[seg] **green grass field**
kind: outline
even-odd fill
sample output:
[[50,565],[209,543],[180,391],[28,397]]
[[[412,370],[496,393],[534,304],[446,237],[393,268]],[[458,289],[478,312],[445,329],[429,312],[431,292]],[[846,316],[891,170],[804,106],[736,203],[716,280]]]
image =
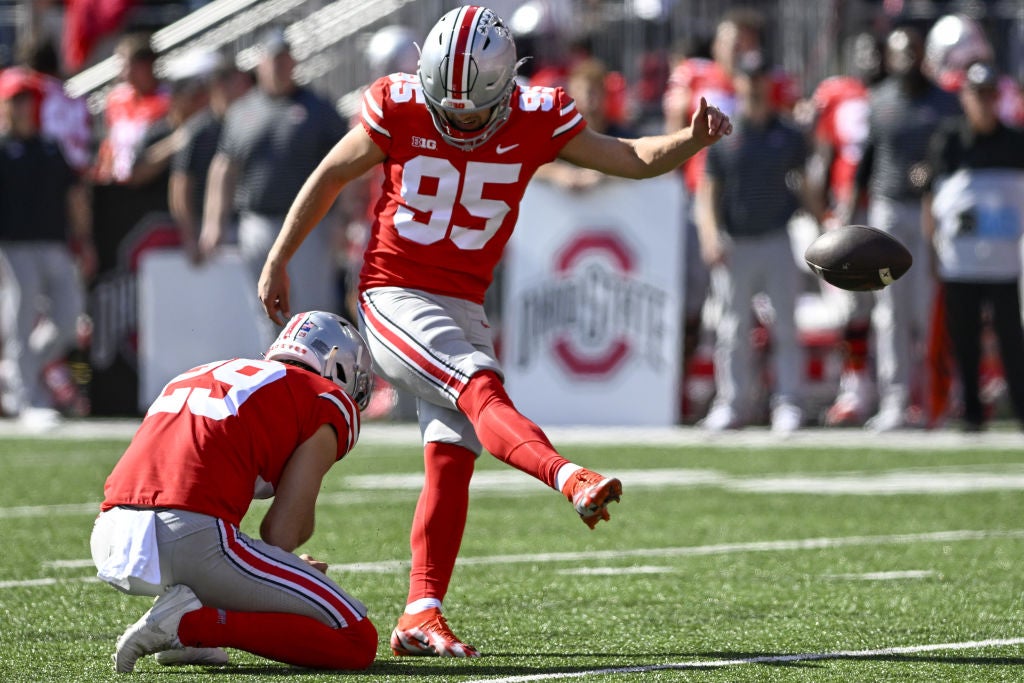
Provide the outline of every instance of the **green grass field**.
[[[583,444],[574,440],[562,450],[578,463],[622,476],[625,492],[609,523],[588,531],[560,496],[486,455],[479,462],[465,541],[446,609],[453,630],[486,654],[477,661],[393,658],[386,640],[405,598],[408,531],[421,469],[418,447],[363,443],[329,475],[319,506],[317,532],[303,550],[332,563],[331,576],[368,606],[381,635],[378,660],[369,672],[351,675],[300,670],[233,650],[228,668],[161,668],[149,657],[138,662],[135,678],[168,681],[322,681],[342,675],[353,681],[595,680],[600,681],[1019,681],[1024,672],[1024,447],[931,447],[923,434],[918,448],[885,449],[886,440],[848,431],[814,443],[741,445],[725,439],[704,445]],[[95,580],[87,542],[105,477],[127,442],[123,440],[7,438],[0,440],[0,681],[125,681],[111,672],[110,657],[117,635],[149,607],[149,599],[122,595]],[[251,509],[243,528],[254,535],[265,502]]]

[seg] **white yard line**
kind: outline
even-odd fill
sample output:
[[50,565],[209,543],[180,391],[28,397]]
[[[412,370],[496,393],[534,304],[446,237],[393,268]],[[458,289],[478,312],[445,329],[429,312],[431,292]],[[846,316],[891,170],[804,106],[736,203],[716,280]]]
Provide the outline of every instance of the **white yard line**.
[[[1005,490],[1024,490],[1024,464],[1011,463],[1004,465],[977,465],[958,468],[942,467],[872,472],[835,472],[827,474],[803,474],[739,476],[717,470],[676,468],[656,469],[614,470],[614,474],[624,482],[628,490],[674,487],[680,488],[715,487],[744,493],[867,496],[920,494],[954,494],[971,492]],[[321,495],[318,500],[319,505],[362,505],[380,502],[380,491],[396,492],[403,491],[414,496],[421,488],[423,475],[418,473],[344,476],[341,485],[344,490]],[[471,482],[471,490],[477,495],[495,496],[550,495],[549,490],[518,470],[509,469],[477,471]],[[100,502],[28,506],[0,507],[0,520],[61,515],[98,514]]]
[[[618,550],[602,550],[600,557],[601,561],[618,559],[705,556],[729,554],[841,548],[841,547],[940,542],[958,542],[998,538],[1007,539],[1024,539],[1024,529],[991,531],[979,530],[961,530],[911,534],[799,539],[677,547]],[[593,563],[595,559],[593,551],[464,557],[459,559],[459,566],[480,566],[528,563],[583,562]],[[408,569],[409,560],[388,560],[384,561],[331,565],[330,572],[388,573]]]
[[787,655],[772,655],[724,660],[699,660],[672,663],[603,668],[586,670],[494,678],[474,679],[465,683],[517,683],[533,681],[587,678],[594,676],[651,672],[655,671],[722,668],[753,664],[771,664],[839,659],[860,659],[951,650],[967,650],[1016,646],[1024,644],[1024,637],[903,646],[864,650],[847,650],[819,653],[802,653]]
[[[604,550],[600,555],[600,561],[637,558],[641,559],[722,555],[744,553],[795,551],[878,545],[902,545],[914,543],[959,542],[992,539],[1024,539],[1024,529],[1009,530],[958,530],[913,534],[901,534],[870,536],[830,537],[693,546],[620,550]],[[480,556],[460,558],[459,566],[477,566],[571,562],[595,563],[593,551]],[[330,565],[329,572],[334,573],[389,573],[408,570],[409,560],[386,560],[382,561]],[[88,580],[81,578],[47,578],[0,582],[0,588],[54,584],[61,581]],[[45,568],[83,568],[92,566],[91,560],[54,560],[43,562]],[[630,567],[613,569],[617,573],[629,572]],[[658,569],[647,566],[642,571]]]
[[[766,428],[756,427],[714,435],[692,426],[641,427],[621,426],[562,426],[542,425],[555,445],[605,445],[623,448],[623,444],[650,446],[696,446],[706,448],[756,448],[771,445],[800,449],[843,448],[849,449],[944,450],[960,449],[1024,450],[1024,434],[1011,429],[987,431],[979,434],[963,434],[954,430],[901,430],[880,434],[858,429],[808,428],[782,438]],[[44,433],[25,427],[16,420],[0,419],[0,437],[27,437],[57,440],[131,439],[140,424],[140,419],[83,418],[67,420]],[[410,423],[370,423],[364,423],[360,438],[360,445],[416,446],[422,442],[417,425]]]

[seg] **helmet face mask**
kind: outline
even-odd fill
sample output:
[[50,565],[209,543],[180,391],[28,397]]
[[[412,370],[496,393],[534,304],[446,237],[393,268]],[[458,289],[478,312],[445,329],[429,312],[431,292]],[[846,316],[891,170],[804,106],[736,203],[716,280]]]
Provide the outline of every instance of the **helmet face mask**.
[[[421,50],[418,75],[435,127],[448,144],[464,150],[472,150],[486,143],[508,119],[511,112],[511,97],[516,85],[515,79],[518,65],[514,41],[507,27],[491,9],[475,6],[465,6],[446,13],[429,32]],[[489,113],[481,125],[470,131],[458,126],[458,117],[483,112]]]
[[336,384],[354,400],[361,410],[368,404],[372,390],[371,368],[372,362],[369,350],[365,342],[352,324],[335,314],[321,311],[314,311],[294,315],[265,354],[266,360],[288,361],[300,363]]

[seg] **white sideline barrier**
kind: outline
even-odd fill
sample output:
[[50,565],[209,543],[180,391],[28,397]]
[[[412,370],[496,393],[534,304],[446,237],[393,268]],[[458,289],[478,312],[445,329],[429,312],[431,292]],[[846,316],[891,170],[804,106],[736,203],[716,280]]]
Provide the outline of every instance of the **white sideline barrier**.
[[269,320],[263,323],[256,293],[256,285],[238,253],[224,250],[202,266],[193,266],[179,249],[158,249],[145,252],[140,259],[138,278],[138,298],[139,320],[138,329],[139,409],[144,413],[169,380],[185,370],[211,361],[236,357],[258,357],[269,345],[272,333]]
[[510,394],[520,411],[544,425],[673,425],[678,419],[680,398],[684,269],[684,200],[680,180],[672,175],[643,181],[609,179],[591,191],[570,193],[539,181],[529,184],[505,262],[502,331],[502,362]]

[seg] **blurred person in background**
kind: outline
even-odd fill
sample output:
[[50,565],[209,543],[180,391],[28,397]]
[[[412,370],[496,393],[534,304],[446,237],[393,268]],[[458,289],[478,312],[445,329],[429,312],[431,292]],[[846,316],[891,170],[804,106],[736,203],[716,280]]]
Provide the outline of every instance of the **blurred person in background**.
[[[193,263],[198,264],[202,260],[198,245],[209,168],[216,152],[225,113],[230,104],[248,91],[252,84],[250,77],[215,52],[196,56],[207,64],[196,75],[205,85],[205,104],[191,114],[183,124],[176,127],[176,140],[169,163],[168,200],[170,211],[181,236],[183,249]],[[234,242],[230,237],[225,242]]]
[[42,135],[58,141],[66,161],[78,173],[83,174],[93,162],[93,140],[92,119],[84,98],[72,98],[64,91],[64,81],[60,72],[60,61],[53,43],[48,41],[31,41],[24,46],[24,65],[38,74],[43,92],[40,108],[40,123]]
[[114,54],[120,63],[120,81],[106,94],[105,131],[101,141],[92,175],[97,184],[126,184],[130,182],[133,168],[147,129],[166,115],[170,104],[170,92],[155,74],[156,54],[151,46],[149,34],[134,33],[123,36],[117,43]]
[[[326,563],[293,552],[314,534],[316,498],[331,467],[350,452],[360,435],[360,413],[369,397],[370,352],[353,325],[328,312],[313,311],[295,316],[261,359],[238,358],[207,363],[174,377],[153,402],[134,437],[104,483],[103,500],[90,537],[91,554],[100,579],[125,594],[156,597],[151,609],[118,638],[113,662],[118,673],[132,672],[139,658],[155,653],[158,664],[227,664],[225,646],[298,666],[331,669],[365,669],[375,660],[378,636],[365,607],[328,577]],[[238,528],[255,497],[274,499],[261,522],[259,539],[249,537]]]
[[[825,230],[841,227],[840,219],[857,224],[866,224],[867,193],[859,194],[857,207],[848,206],[854,195],[854,177],[868,138],[869,90],[885,76],[881,40],[867,32],[855,35],[849,42],[847,53],[848,74],[826,78],[816,88],[811,98],[814,151],[808,167],[808,195],[812,204],[812,213]],[[869,364],[869,336],[874,295],[869,292],[850,292],[822,283],[824,298],[842,307],[842,369],[837,397],[825,414],[824,423],[829,426],[862,425],[871,414],[876,392]]]
[[189,137],[189,124],[194,123],[195,117],[207,107],[209,100],[208,78],[209,74],[206,65],[197,67],[189,65],[187,70],[177,71],[170,70],[165,78],[170,96],[167,113],[147,127],[138,145],[128,182],[132,186],[142,186],[157,183],[164,189],[165,195],[169,185],[171,160]]
[[[331,102],[295,82],[293,74],[296,62],[282,28],[266,30],[258,47],[261,54],[256,69],[256,85],[227,109],[216,153],[209,170],[199,250],[202,257],[208,257],[226,240],[232,211],[238,212],[238,246],[255,282],[291,204],[308,175],[345,132],[347,127]],[[335,232],[341,228],[333,215],[324,219],[292,261],[291,273],[297,310],[338,310],[339,303],[336,286]]]
[[[605,113],[606,89],[606,69],[602,62],[592,58],[578,63],[569,73],[567,81],[566,92],[576,104],[577,109],[593,131],[619,138],[635,138],[635,134],[624,126],[608,121]],[[609,177],[592,169],[582,167],[557,159],[538,168],[535,178],[573,192],[591,190]]]
[[426,473],[410,534],[412,557],[407,604],[389,640],[394,655],[477,657],[480,652],[453,634],[442,611],[468,515],[469,487],[476,460],[483,449],[562,494],[589,529],[610,518],[608,504],[621,498],[621,482],[571,463],[557,451],[540,428],[516,409],[503,386],[502,373],[483,302],[514,226],[527,184],[538,167],[558,157],[603,173],[638,179],[668,173],[699,149],[715,143],[732,130],[728,118],[704,102],[689,127],[671,135],[625,140],[592,132],[562,88],[524,87],[517,83],[518,56],[510,30],[492,10],[477,6],[464,6],[446,13],[426,35],[417,75],[395,74],[377,80],[365,93],[361,121],[327,155],[301,189],[266,260],[257,292],[269,318],[278,324],[291,308],[288,263],[348,183],[381,164],[385,177],[360,280],[360,318],[379,374],[416,396]]
[[[718,23],[709,45],[695,43],[688,54],[672,68],[662,101],[665,131],[670,133],[685,128],[702,98],[715,104],[727,115],[734,115],[737,106],[734,82],[738,60],[746,54],[763,55],[765,39],[765,17],[756,9],[746,7],[729,10]],[[710,271],[702,256],[694,214],[697,188],[703,173],[707,151],[703,151],[684,162],[682,176],[687,195],[685,223],[686,237],[686,267],[684,297],[684,369],[699,345],[703,309],[710,285]],[[783,71],[773,68],[768,74],[770,101],[776,111],[790,111],[797,101],[798,93],[795,81]],[[684,383],[689,374],[684,371]]]
[[[849,224],[864,192],[869,194],[868,225],[889,233],[905,245],[918,264],[926,263],[926,251],[921,229],[922,213],[921,200],[928,178],[926,158],[929,139],[943,120],[961,112],[957,98],[930,82],[922,71],[923,41],[920,31],[904,25],[891,30],[885,41],[886,78],[871,92],[868,137],[855,177],[854,191],[839,224]],[[873,431],[887,431],[908,425],[912,386],[924,381],[924,367],[921,360],[932,310],[934,286],[926,268],[914,267],[897,282],[877,292],[872,318],[876,344],[876,375],[879,394],[879,410],[865,425]]]
[[[0,327],[3,331],[4,414],[21,417],[29,426],[45,428],[60,419],[51,394],[42,378],[43,369],[53,361],[64,358],[77,342],[76,324],[84,309],[84,280],[93,277],[96,267],[88,192],[79,175],[65,159],[57,142],[41,135],[39,116],[44,88],[32,71],[14,66],[0,74],[0,168],[0,250],[7,270],[0,292]],[[41,318],[50,323],[40,326]]]
[[[980,23],[964,14],[950,14],[939,18],[928,31],[925,40],[925,55],[922,67],[924,73],[943,89],[955,94],[960,92],[968,66],[977,62],[996,63],[995,50]],[[1007,125],[1018,127],[1024,126],[1024,93],[1019,82],[1009,74],[1000,74],[996,86],[997,93],[996,108],[1000,120]]]
[[923,199],[923,231],[931,250],[931,268],[943,287],[946,330],[951,344],[963,400],[963,430],[970,432],[981,431],[987,419],[980,395],[979,378],[982,325],[988,312],[998,345],[1013,414],[1024,429],[1024,335],[1021,318],[1020,284],[1021,272],[1021,236],[1024,229],[1024,131],[1004,125],[998,116],[999,76],[993,64],[978,61],[966,69],[959,94],[964,116],[948,122],[935,133],[930,148],[931,183]]
[[737,98],[737,117],[734,134],[709,150],[696,197],[696,214],[702,258],[711,270],[712,295],[721,308],[717,327],[714,357],[716,396],[701,426],[711,432],[739,428],[749,421],[751,408],[746,401],[758,380],[753,376],[752,300],[760,291],[768,295],[774,315],[770,325],[773,388],[770,402],[772,431],[785,436],[802,426],[803,353],[797,334],[795,311],[801,276],[793,257],[788,224],[801,205],[808,148],[804,133],[781,117],[771,103],[770,70],[760,52],[747,52],[737,63],[734,81]]

